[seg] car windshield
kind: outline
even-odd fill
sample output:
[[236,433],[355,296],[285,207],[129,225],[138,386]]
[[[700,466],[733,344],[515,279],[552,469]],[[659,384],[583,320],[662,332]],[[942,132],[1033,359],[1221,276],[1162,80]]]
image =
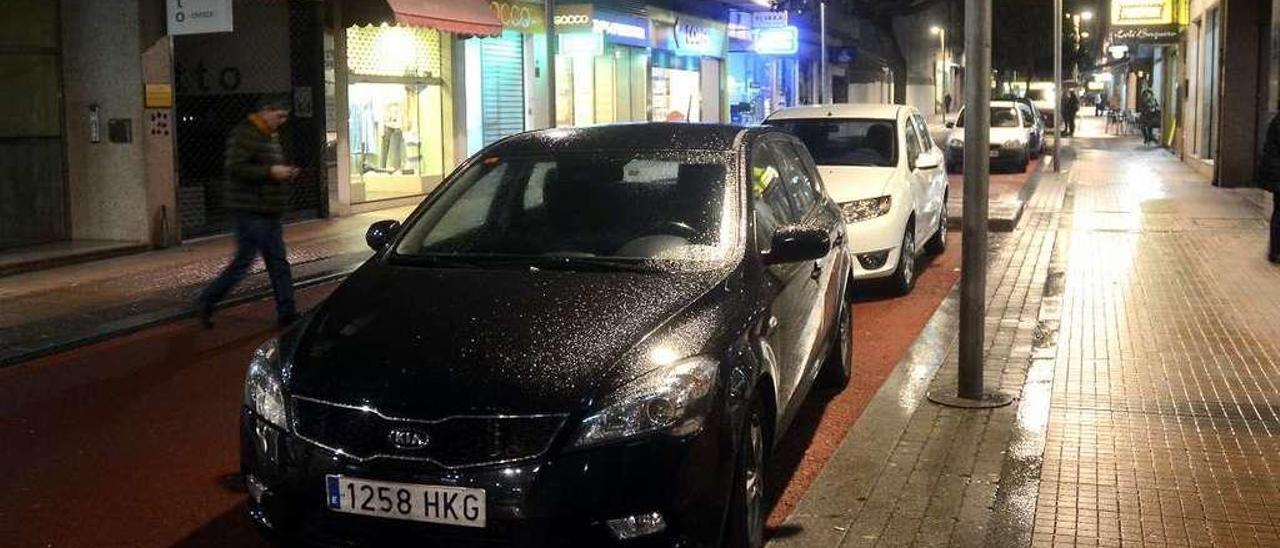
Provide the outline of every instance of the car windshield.
[[897,166],[896,123],[890,120],[853,119],[787,119],[768,121],[769,125],[783,128],[799,137],[805,144],[818,165],[888,167]]
[[[1021,126],[1020,117],[1016,107],[1001,107],[993,106],[991,109],[991,127],[998,128],[1016,128]],[[958,127],[964,127],[965,121],[965,111],[962,110],[955,125]]]
[[533,157],[482,157],[448,183],[412,217],[394,251],[393,260],[432,262],[439,264],[499,264],[551,268],[624,268],[663,269],[673,264],[683,271],[725,261],[735,239],[731,216],[725,212],[733,186],[727,184],[728,153],[687,151],[681,152],[566,153]]

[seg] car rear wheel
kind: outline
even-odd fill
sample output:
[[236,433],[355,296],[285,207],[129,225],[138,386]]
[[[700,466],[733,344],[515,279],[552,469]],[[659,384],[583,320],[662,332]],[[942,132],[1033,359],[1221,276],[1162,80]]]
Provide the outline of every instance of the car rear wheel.
[[1030,160],[1029,155],[1030,157],[1030,152],[1024,152],[1019,163],[1019,172],[1026,172],[1028,168]]
[[899,262],[891,280],[894,292],[900,295],[906,295],[913,289],[916,279],[916,252],[914,226],[909,225],[906,230],[901,244]]
[[948,221],[947,196],[944,195],[939,218],[939,225],[937,231],[925,245],[925,251],[931,255],[937,255],[941,254],[945,251],[947,244],[947,225]]
[[852,371],[852,338],[851,331],[852,315],[849,304],[842,303],[835,330],[833,335],[821,375],[820,381],[822,385],[836,389],[842,389],[848,385]]
[[735,466],[733,489],[728,518],[727,548],[762,548],[765,522],[764,487],[766,452],[766,438],[762,408],[757,400],[750,408],[743,431]]

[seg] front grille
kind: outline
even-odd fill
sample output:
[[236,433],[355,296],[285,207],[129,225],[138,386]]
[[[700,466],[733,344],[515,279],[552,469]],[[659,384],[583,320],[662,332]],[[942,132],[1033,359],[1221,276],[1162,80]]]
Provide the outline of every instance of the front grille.
[[[458,468],[506,463],[534,457],[544,453],[565,421],[565,415],[487,416],[457,416],[434,420],[387,416],[374,409],[330,403],[303,397],[294,397],[293,424],[296,433],[304,439],[333,451],[339,451],[359,460],[382,458],[432,462],[447,468]],[[405,449],[393,444],[390,438],[392,429],[411,429],[426,435],[429,440],[423,448]]]

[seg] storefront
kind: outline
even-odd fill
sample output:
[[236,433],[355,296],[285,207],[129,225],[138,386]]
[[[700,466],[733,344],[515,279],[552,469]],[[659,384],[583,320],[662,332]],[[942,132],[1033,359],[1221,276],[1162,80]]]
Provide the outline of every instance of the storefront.
[[644,121],[649,119],[649,54],[650,34],[649,21],[642,17],[604,11],[590,4],[557,6],[555,21],[557,37],[556,86],[556,127],[579,126],[629,121]]
[[725,118],[724,81],[723,59],[726,53],[726,24],[649,7],[649,13],[653,31],[652,41],[651,98],[652,110],[651,119],[657,121],[719,122]]
[[544,97],[540,66],[545,66],[545,10],[542,5],[506,0],[495,0],[490,3],[503,26],[502,35],[462,41],[466,63],[465,72],[467,156],[504,137],[535,127],[542,127],[546,101]]
[[351,203],[360,203],[421,195],[435,187],[452,166],[452,121],[447,108],[445,89],[452,85],[450,66],[452,35],[434,29],[384,24],[349,28],[346,33],[349,76],[347,121],[349,132]]
[[758,124],[775,110],[800,103],[800,63],[797,56],[800,51],[800,35],[798,27],[788,24],[786,12],[758,12],[745,17],[732,15],[729,29],[728,76],[727,82],[730,122],[737,124]]

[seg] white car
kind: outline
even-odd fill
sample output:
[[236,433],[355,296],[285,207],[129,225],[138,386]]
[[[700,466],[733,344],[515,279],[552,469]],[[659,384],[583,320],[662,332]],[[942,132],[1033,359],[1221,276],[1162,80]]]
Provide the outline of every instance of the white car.
[[[1043,138],[1039,144],[1034,143],[1038,127],[1028,109],[1024,105],[1011,101],[991,101],[990,108],[991,113],[989,153],[991,165],[1004,164],[1025,172],[1032,156],[1037,152],[1032,148],[1043,145]],[[962,108],[956,122],[947,124],[949,130],[945,143],[947,150],[947,165],[957,171],[963,166],[965,110]]]
[[941,253],[946,247],[947,197],[948,192],[944,153],[932,140],[924,119],[917,110],[909,106],[839,104],[788,108],[774,112],[764,123],[784,128],[798,136],[806,145],[817,164],[828,193],[841,206],[854,260],[854,281],[887,280],[898,293],[907,294],[915,284],[918,258],[922,252]]

